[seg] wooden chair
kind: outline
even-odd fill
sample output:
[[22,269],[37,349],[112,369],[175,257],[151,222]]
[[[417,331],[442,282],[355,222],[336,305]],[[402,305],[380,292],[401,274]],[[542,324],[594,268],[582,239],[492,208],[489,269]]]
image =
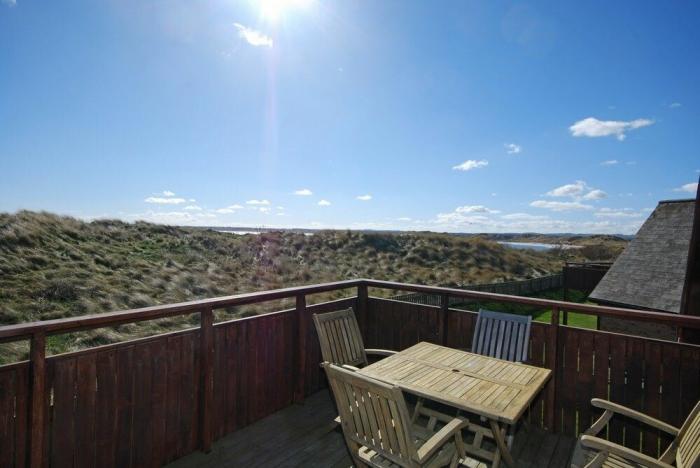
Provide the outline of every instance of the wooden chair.
[[[461,431],[469,422],[463,417],[452,417],[420,407],[411,418],[402,391],[398,388],[336,365],[325,362],[323,364],[339,410],[345,439],[356,466],[387,467],[456,467],[461,458],[465,457]],[[427,422],[424,426],[418,422],[427,418]]]
[[[670,468],[674,465],[678,468],[700,468],[700,400],[693,408],[680,429],[646,415],[620,405],[601,399],[594,399],[590,402],[593,406],[604,410],[603,415],[586,431],[581,435],[573,453],[571,468],[626,467],[647,467]],[[643,454],[628,448],[600,438],[596,437],[615,414],[625,417],[630,418],[674,436],[674,440],[658,459]]]
[[471,352],[514,362],[523,362],[527,360],[531,325],[531,316],[509,314],[481,309],[478,316],[473,338]]
[[320,344],[323,360],[339,366],[345,365],[360,368],[368,364],[367,355],[389,356],[396,353],[396,351],[377,349],[365,349],[361,333],[354,313],[352,308],[321,314],[314,314],[313,318]]

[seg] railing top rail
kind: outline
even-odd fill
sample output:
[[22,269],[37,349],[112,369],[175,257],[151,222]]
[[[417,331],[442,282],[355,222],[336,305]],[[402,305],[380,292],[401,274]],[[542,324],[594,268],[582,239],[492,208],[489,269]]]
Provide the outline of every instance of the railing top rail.
[[387,289],[438,294],[447,294],[451,296],[487,300],[495,302],[506,302],[551,308],[555,307],[562,310],[585,313],[598,316],[617,317],[691,328],[700,328],[700,316],[696,316],[657,312],[642,311],[629,309],[568,302],[546,299],[458,289],[452,288],[418,285],[368,279],[364,281],[367,286]]
[[35,333],[57,334],[118,325],[198,312],[204,309],[211,309],[259,303],[292,297],[302,294],[306,295],[364,286],[386,289],[449,295],[456,297],[515,303],[585,313],[600,316],[624,318],[691,328],[700,328],[700,316],[641,311],[615,307],[609,307],[495,293],[367,279],[350,280],[256,292],[137,309],[11,325],[0,327],[0,342],[13,341],[24,339]]
[[13,341],[26,338],[35,333],[42,332],[49,334],[64,333],[117,325],[199,312],[204,309],[214,309],[233,306],[237,306],[288,298],[301,294],[307,295],[350,288],[362,285],[364,280],[354,279],[349,280],[263,291],[170,304],[153,306],[136,309],[41,321],[17,324],[0,327],[0,342]]

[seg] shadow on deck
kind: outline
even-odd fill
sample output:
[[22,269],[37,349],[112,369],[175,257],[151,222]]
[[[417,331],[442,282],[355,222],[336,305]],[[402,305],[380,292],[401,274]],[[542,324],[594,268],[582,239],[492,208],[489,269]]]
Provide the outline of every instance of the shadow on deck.
[[[328,392],[323,390],[307,398],[302,405],[293,405],[269,416],[245,428],[219,439],[208,454],[196,452],[173,462],[167,467],[176,468],[251,467],[257,466],[274,467],[322,467],[327,468],[350,467],[352,463],[339,428],[333,422],[336,412]],[[566,467],[575,442],[573,438],[558,434],[551,434],[533,427],[523,425],[516,434],[512,452],[518,468],[561,468]]]

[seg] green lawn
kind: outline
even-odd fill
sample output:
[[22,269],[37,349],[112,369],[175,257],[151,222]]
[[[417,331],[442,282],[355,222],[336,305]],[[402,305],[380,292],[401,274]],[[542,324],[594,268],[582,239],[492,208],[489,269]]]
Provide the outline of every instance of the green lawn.
[[[490,302],[477,303],[477,309],[482,308],[495,311],[524,315],[530,315],[537,321],[549,323],[551,320],[551,310],[521,304]],[[572,312],[568,312],[568,325],[576,327],[593,329],[597,329],[597,316]],[[563,289],[558,289],[535,294],[528,297],[534,297],[555,300],[564,300],[563,293]],[[586,299],[586,295],[581,292],[570,290],[567,298],[568,302],[587,303]],[[560,323],[563,323],[563,313],[560,313]],[[473,303],[469,308],[474,309]]]

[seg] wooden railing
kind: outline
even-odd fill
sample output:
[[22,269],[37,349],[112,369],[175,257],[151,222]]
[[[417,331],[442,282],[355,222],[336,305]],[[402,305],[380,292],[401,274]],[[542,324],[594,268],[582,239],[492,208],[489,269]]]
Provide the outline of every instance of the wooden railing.
[[[528,422],[573,436],[586,427],[594,415],[588,401],[594,396],[609,398],[678,425],[700,393],[700,347],[562,326],[559,322],[560,311],[571,311],[700,329],[700,317],[646,312],[464,290],[360,279],[348,281],[269,291],[113,313],[0,327],[0,341],[31,340],[30,360],[0,367],[0,466],[127,466],[160,465],[198,449],[207,451],[214,440],[293,403],[325,386],[319,367],[320,353],[311,320],[311,314],[354,306],[368,347],[402,349],[423,340],[454,347],[469,348],[476,315],[472,312],[448,308],[450,296],[482,301],[520,303],[553,310],[551,323],[532,325],[530,363],[554,369],[554,377],[526,415]],[[46,357],[46,336],[184,314],[199,314],[198,328]],[[295,297],[294,309],[214,324],[214,309],[272,301]],[[609,438],[655,454],[663,436],[626,421],[617,421],[609,427]],[[369,296],[368,288],[436,294],[443,298],[440,306],[412,304]],[[353,296],[322,304],[306,305],[309,294],[351,289]]]

